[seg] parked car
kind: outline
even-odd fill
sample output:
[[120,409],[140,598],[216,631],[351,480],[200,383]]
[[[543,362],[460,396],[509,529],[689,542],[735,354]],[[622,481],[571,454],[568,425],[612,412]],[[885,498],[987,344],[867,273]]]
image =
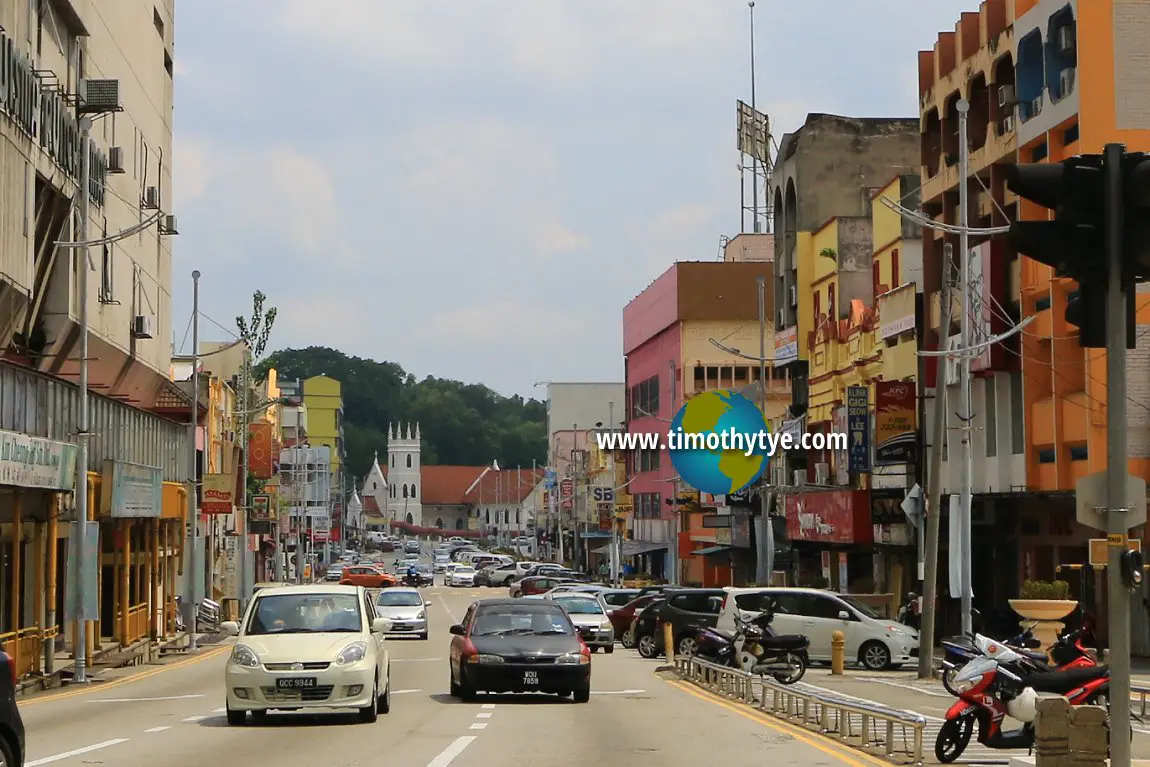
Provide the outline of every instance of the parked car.
[[615,636],[613,627],[606,613],[606,607],[595,595],[578,593],[552,593],[551,600],[564,608],[579,632],[580,636],[593,652],[601,648],[606,653],[613,653]]
[[622,607],[610,609],[608,615],[624,648],[631,649],[635,647],[637,641],[633,630],[633,626],[638,613],[654,601],[663,599],[660,594],[652,593],[635,598]]
[[663,652],[664,640],[660,610],[665,601],[664,597],[660,595],[647,605],[636,612],[635,617],[629,630],[634,639],[634,645],[638,650],[640,655],[645,658],[653,658]]
[[537,594],[544,594],[565,581],[549,576],[528,576],[510,585],[509,590],[509,596],[513,598]]
[[225,668],[226,719],[230,726],[245,725],[249,712],[257,722],[273,709],[358,709],[361,720],[370,723],[390,711],[390,659],[383,637],[391,627],[391,620],[376,615],[365,588],[357,586],[319,584],[262,590],[252,598],[241,624],[230,620],[220,625],[227,634],[238,637]]
[[591,650],[581,639],[567,612],[550,600],[487,599],[473,603],[460,623],[451,627],[452,640],[450,648],[450,694],[466,701],[474,700],[477,692],[538,692],[573,696],[576,703],[586,703],[590,700],[591,677]]
[[25,760],[25,729],[16,700],[17,671],[14,659],[0,648],[0,762],[11,767],[23,767]]
[[436,573],[443,573],[448,565],[450,564],[450,557],[446,554],[437,553],[434,557],[433,566],[433,571]]
[[445,585],[453,587],[475,586],[475,569],[469,565],[458,564],[448,572],[445,577]]
[[848,661],[856,661],[869,670],[882,670],[917,661],[919,649],[919,633],[904,624],[884,618],[872,608],[850,595],[815,589],[766,587],[728,589],[716,626],[720,630],[733,631],[736,616],[751,617],[768,606],[775,612],[771,627],[780,634],[802,634],[809,638],[808,656],[811,661],[829,662],[831,655],[831,638],[834,631],[842,631],[846,642],[845,655]]
[[625,606],[639,596],[639,589],[634,589],[605,588],[599,593],[607,607],[612,609]]

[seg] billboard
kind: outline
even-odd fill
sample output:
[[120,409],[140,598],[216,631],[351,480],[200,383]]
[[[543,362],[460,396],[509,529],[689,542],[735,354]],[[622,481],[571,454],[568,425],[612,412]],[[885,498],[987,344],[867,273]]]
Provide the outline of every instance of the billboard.
[[273,457],[273,445],[272,424],[265,422],[258,422],[249,425],[249,436],[247,456],[249,474],[253,477],[259,479],[270,479],[274,474]]
[[891,381],[877,381],[875,385],[876,396],[875,407],[876,452],[874,461],[880,465],[910,463],[915,459],[917,424],[917,388],[915,382]]
[[208,515],[228,514],[233,513],[236,493],[235,488],[235,476],[231,474],[205,474],[202,479],[201,513]]

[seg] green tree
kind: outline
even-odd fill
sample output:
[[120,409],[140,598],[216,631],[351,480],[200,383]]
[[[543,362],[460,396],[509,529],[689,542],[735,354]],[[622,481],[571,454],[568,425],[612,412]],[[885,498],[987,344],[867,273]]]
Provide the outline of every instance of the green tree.
[[328,347],[311,347],[276,351],[259,364],[259,377],[265,376],[268,368],[275,367],[281,380],[302,379],[323,374],[341,382],[343,386],[347,462],[349,470],[362,477],[370,467],[374,451],[386,452],[388,423],[420,422],[424,463],[430,465],[485,465],[496,459],[504,467],[543,465],[547,458],[546,406],[538,400],[503,396],[482,385],[430,377],[418,381],[397,364],[349,356]]

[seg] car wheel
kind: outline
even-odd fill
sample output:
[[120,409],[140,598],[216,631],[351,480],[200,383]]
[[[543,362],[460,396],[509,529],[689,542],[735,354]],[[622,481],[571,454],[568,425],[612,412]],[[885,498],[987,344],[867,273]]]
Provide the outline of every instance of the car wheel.
[[693,637],[684,637],[679,640],[678,647],[679,654],[688,657],[695,655],[698,650],[698,645],[696,641]]
[[246,722],[246,713],[242,711],[235,711],[227,707],[226,710],[226,717],[228,725],[233,726],[243,726]]
[[638,639],[637,646],[640,656],[646,659],[651,659],[656,657],[658,653],[656,641],[654,635],[646,634]]
[[890,664],[891,658],[891,654],[886,645],[876,639],[863,644],[860,650],[860,661],[865,668],[871,671],[885,670]]
[[612,654],[614,650],[614,644],[606,646],[603,648],[605,654]]
[[590,696],[590,687],[589,684],[585,687],[574,690],[574,703],[585,703],[589,702]]
[[477,694],[476,689],[467,683],[463,670],[461,669],[460,673],[459,694],[462,701],[469,703],[475,701]]
[[373,686],[373,693],[369,705],[359,709],[359,718],[362,723],[368,724],[376,722],[378,718],[378,686]]
[[0,764],[4,767],[17,767],[18,763],[14,754],[14,749],[7,739],[0,737]]
[[634,649],[636,644],[634,633],[629,628],[623,635],[621,639],[621,644],[624,649]]
[[377,709],[380,714],[386,714],[390,713],[391,707],[391,700],[390,679],[388,679],[385,690],[382,696],[378,697],[377,702]]

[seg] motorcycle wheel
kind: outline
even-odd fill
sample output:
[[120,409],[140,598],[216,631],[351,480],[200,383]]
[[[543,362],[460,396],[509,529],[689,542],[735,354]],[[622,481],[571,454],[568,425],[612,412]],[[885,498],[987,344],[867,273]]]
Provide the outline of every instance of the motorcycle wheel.
[[943,723],[936,739],[935,754],[938,761],[945,764],[954,762],[960,757],[969,743],[973,734],[974,718],[968,716],[950,720]]
[[959,695],[954,686],[954,680],[958,672],[958,669],[945,669],[942,676],[942,683],[945,689],[953,696],[958,697]]
[[795,684],[801,680],[805,674],[807,665],[803,656],[789,652],[784,659],[790,666],[790,672],[776,672],[772,675],[780,684],[787,685]]

